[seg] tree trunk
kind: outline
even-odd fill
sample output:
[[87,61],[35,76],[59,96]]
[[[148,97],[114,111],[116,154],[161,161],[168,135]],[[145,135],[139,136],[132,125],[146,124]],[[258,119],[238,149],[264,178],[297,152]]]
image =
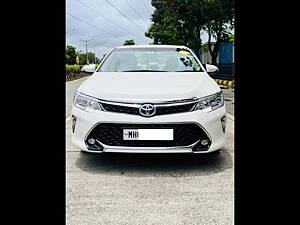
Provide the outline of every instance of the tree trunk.
[[211,54],[212,58],[212,64],[214,64],[214,66],[217,62],[218,53],[220,48],[220,42],[218,39],[215,44],[214,48],[212,52],[212,56]]
[[198,56],[199,60],[203,61],[201,59],[200,53],[202,42],[200,34],[202,28],[198,26],[196,28],[197,42],[197,58]]
[[208,46],[208,50],[213,60],[213,51],[211,41],[211,32],[209,28],[208,31],[208,43],[207,41]]
[[214,54],[212,56],[212,64],[215,65],[216,65],[217,61],[217,56],[218,55]]

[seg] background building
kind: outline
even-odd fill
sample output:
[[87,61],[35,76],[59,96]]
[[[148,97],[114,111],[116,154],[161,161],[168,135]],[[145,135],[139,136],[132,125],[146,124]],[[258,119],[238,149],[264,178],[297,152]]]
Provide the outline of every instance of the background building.
[[[221,44],[218,55],[217,59],[217,63],[234,63],[234,42],[227,42],[222,44]],[[204,51],[202,52],[200,57],[202,62],[205,63],[211,63],[212,61],[210,53],[208,50],[209,49],[204,48]]]
[[[235,71],[234,64],[234,42],[230,41],[230,42],[223,43],[220,47],[218,54],[216,66],[218,67],[219,71],[215,72],[217,73],[209,74],[215,79],[230,80],[234,80]],[[211,64],[212,62],[211,56],[210,53],[205,45],[204,46],[204,50],[200,55],[200,59],[202,63],[207,64]]]

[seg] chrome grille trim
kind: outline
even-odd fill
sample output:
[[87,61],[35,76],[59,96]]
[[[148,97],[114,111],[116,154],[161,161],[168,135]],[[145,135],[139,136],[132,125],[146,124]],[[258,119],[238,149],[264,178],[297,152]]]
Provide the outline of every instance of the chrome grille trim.
[[[170,104],[153,104],[156,109],[156,114],[153,116],[165,115],[179,113],[183,113],[193,111],[197,104],[197,101],[192,101],[190,102]],[[108,112],[119,113],[131,114],[136,115],[140,115],[139,111],[138,111],[143,104],[126,104],[108,103],[101,101],[103,102],[99,102],[101,105],[104,111]]]
[[150,103],[156,106],[157,107],[163,107],[178,106],[183,105],[190,104],[198,102],[198,100],[188,99],[184,101],[179,101],[181,100],[175,101],[170,101],[156,102],[156,103],[152,101],[140,103],[132,103],[118,102],[102,100],[98,99],[99,103],[109,104],[113,105],[122,106],[128,107],[139,108],[144,104],[146,103]]
[[[184,99],[173,100],[161,101],[155,101],[133,102],[121,102],[105,100],[93,97],[93,96],[88,95],[78,92],[77,93],[77,94],[89,97],[99,102],[102,108],[102,110],[106,112],[119,113],[134,115],[141,115],[137,112],[132,112],[132,110],[138,110],[142,105],[147,103],[152,104],[153,104],[158,111],[161,109],[161,110],[166,111],[171,110],[168,112],[163,113],[159,113],[158,114],[153,116],[166,115],[180,113],[190,112],[193,111],[197,104],[196,104],[199,100],[199,98],[193,97],[194,98]],[[112,108],[113,106],[118,107],[124,107],[124,109],[107,109],[111,106]],[[185,109],[181,108],[176,110],[172,109],[172,107],[178,107],[182,106],[187,108]],[[125,108],[129,109],[127,110],[127,112]],[[190,109],[189,105],[191,105]],[[169,107],[170,109],[167,108]]]
[[142,105],[146,103],[150,103],[158,107],[174,106],[181,105],[189,104],[198,102],[200,98],[195,97],[186,99],[169,100],[161,101],[157,100],[141,101],[135,101],[131,102],[127,101],[125,102],[121,101],[105,100],[101,99],[85,94],[78,92],[77,93],[77,94],[90,97],[96,100],[100,103],[110,104],[114,105],[130,107],[138,108]]

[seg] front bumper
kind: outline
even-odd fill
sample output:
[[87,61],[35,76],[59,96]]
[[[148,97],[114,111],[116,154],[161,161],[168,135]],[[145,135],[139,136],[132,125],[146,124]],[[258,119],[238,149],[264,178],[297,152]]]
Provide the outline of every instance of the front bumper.
[[[142,117],[138,115],[134,115],[101,111],[90,112],[86,112],[73,106],[72,114],[76,119],[76,123],[74,131],[72,135],[72,141],[75,146],[84,151],[95,153],[111,152],[126,153],[207,153],[215,151],[221,148],[225,145],[225,135],[222,128],[221,118],[226,115],[225,104],[224,106],[212,112],[194,111],[190,112],[173,114],[156,116],[148,118]],[[197,124],[205,131],[211,142],[209,148],[205,151],[195,151],[194,147],[197,143],[185,146],[151,147],[114,146],[106,145],[104,143],[100,143],[102,147],[101,151],[88,149],[85,141],[92,130],[98,123],[116,123],[139,124],[191,124],[189,123]]]

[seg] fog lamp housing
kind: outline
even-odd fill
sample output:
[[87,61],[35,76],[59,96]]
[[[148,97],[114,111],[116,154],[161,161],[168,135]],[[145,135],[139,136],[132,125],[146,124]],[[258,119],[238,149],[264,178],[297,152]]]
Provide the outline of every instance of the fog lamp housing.
[[89,137],[88,142],[90,145],[94,145],[96,141],[94,138],[90,138]]
[[76,118],[76,117],[72,115],[71,117],[72,125],[72,132],[74,133],[77,119]]
[[201,145],[205,146],[209,144],[209,141],[205,139],[201,141]]
[[85,142],[86,144],[86,146],[88,150],[97,151],[103,151],[103,147],[99,141],[94,137],[88,137]]
[[223,132],[225,133],[226,125],[226,116],[223,116],[221,119],[221,123]]

